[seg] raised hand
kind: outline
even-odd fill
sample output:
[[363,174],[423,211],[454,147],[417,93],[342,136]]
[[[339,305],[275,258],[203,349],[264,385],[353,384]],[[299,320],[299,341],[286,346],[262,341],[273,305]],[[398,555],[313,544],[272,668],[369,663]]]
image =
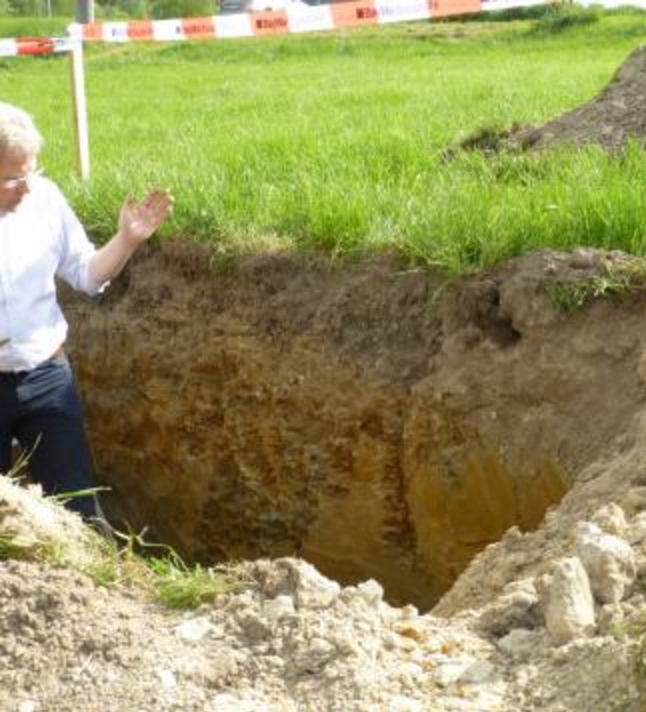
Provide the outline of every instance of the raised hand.
[[134,247],[147,240],[168,217],[172,213],[173,200],[171,195],[166,190],[155,190],[148,193],[141,202],[136,201],[132,193],[128,194],[120,211],[118,227],[120,234]]

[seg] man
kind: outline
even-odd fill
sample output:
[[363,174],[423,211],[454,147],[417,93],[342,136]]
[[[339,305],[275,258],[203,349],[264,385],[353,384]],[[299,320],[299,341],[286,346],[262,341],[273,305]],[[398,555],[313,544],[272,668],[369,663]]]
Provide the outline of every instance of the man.
[[[150,237],[171,212],[172,200],[166,191],[152,191],[139,203],[130,194],[121,207],[116,235],[99,250],[92,245],[79,221],[56,186],[40,174],[36,164],[43,140],[28,114],[11,105],[0,103],[0,474],[10,471],[12,442],[15,438],[29,457],[29,469],[33,480],[41,484],[46,495],[81,492],[93,486],[91,462],[83,424],[79,398],[64,350],[67,324],[57,302],[55,277],[61,278],[75,288],[91,295],[100,292],[109,281],[119,273],[138,246]],[[66,504],[86,518],[97,517],[99,510],[94,496],[73,496]]]

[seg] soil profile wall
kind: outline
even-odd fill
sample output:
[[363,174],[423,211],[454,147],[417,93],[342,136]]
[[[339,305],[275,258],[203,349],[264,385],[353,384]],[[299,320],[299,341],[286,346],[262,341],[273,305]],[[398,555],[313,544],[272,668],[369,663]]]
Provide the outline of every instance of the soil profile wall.
[[[145,526],[184,555],[202,561],[299,554],[344,584],[372,577],[382,582],[391,601],[430,607],[478,552],[515,524],[526,530],[538,525],[548,507],[564,495],[568,476],[593,456],[599,439],[621,427],[621,400],[603,418],[587,418],[572,438],[573,421],[589,407],[590,389],[576,389],[581,380],[602,375],[607,348],[630,359],[639,343],[588,328],[576,363],[562,361],[563,339],[571,340],[582,327],[552,311],[538,287],[546,256],[519,263],[505,272],[447,286],[424,271],[399,269],[391,260],[347,268],[284,257],[251,258],[225,271],[212,268],[207,251],[181,243],[170,243],[141,254],[124,276],[98,304],[65,298],[72,331],[69,345],[82,391],[100,481],[114,488],[109,502],[137,531]],[[630,392],[632,369],[614,387]],[[614,328],[606,318],[601,331]]]

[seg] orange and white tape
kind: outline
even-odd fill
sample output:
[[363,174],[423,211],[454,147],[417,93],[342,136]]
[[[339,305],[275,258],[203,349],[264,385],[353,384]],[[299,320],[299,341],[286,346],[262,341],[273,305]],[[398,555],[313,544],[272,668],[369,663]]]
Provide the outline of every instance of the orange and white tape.
[[[218,15],[197,18],[84,24],[73,23],[68,28],[68,37],[63,39],[30,37],[0,39],[0,57],[47,54],[71,50],[75,41],[121,42],[140,41],[171,41],[197,39],[253,37],[281,34],[331,30],[337,28],[353,27],[429,19],[549,4],[558,0],[354,0],[314,6],[296,5],[284,10]],[[615,7],[620,4],[646,9],[646,0],[574,0],[581,5],[599,4],[605,7]]]
[[43,55],[71,51],[75,41],[73,38],[54,38],[32,37],[23,37],[19,38],[4,38],[0,39],[0,57],[5,57],[25,55]]
[[[551,4],[560,0],[353,0],[313,6],[293,5],[284,10],[218,15],[196,18],[149,21],[111,22],[83,25],[75,23],[68,27],[69,36],[78,40],[112,42],[147,41],[169,41],[194,39],[247,37],[328,30],[341,28],[419,20]],[[581,6],[598,5],[608,8],[626,5],[646,9],[646,0],[572,0]]]
[[[165,41],[213,38],[252,37],[281,34],[329,30],[337,28],[352,27],[444,17],[455,15],[480,12],[486,0],[356,0],[324,5],[291,7],[285,10],[210,16],[199,18],[127,22],[109,22],[85,25],[73,24],[68,29],[71,37],[87,41],[119,42],[160,40]],[[514,0],[487,0],[495,2]]]

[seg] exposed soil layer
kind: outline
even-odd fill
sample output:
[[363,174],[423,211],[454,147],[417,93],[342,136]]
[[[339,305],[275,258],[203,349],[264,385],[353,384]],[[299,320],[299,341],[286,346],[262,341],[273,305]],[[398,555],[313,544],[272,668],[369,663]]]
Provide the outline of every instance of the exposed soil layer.
[[[181,242],[148,249],[136,258],[127,273],[98,304],[69,299],[66,310],[73,325],[70,348],[83,391],[98,470],[103,481],[113,487],[112,512],[119,510],[136,530],[146,526],[185,555],[202,561],[300,554],[327,575],[347,584],[373,576],[383,584],[389,601],[431,607],[478,552],[516,525],[526,532],[540,524],[546,509],[614,448],[622,447],[646,398],[638,368],[646,336],[643,327],[644,299],[640,293],[596,301],[572,316],[553,305],[549,289],[556,284],[578,284],[626,262],[624,255],[582,251],[569,255],[545,252],[517,259],[491,272],[452,283],[420,270],[406,270],[388,258],[368,265],[344,266],[285,256],[255,257],[227,270],[215,270],[205,249]],[[492,596],[505,585],[505,578],[492,576],[479,593]],[[540,564],[541,546],[523,560]],[[460,606],[449,598],[444,604],[447,611]]]
[[[644,709],[644,617],[646,609],[646,386],[644,265],[621,254],[584,250],[565,255],[546,251],[514,260],[486,274],[452,282],[384,260],[370,265],[345,267],[286,257],[256,258],[223,272],[209,268],[209,255],[193,245],[178,243],[144,251],[100,303],[66,299],[73,330],[70,346],[83,389],[99,471],[114,488],[111,504],[138,528],[150,523],[165,539],[204,559],[244,556],[257,560],[244,564],[241,588],[191,612],[166,611],[137,588],[105,590],[81,570],[104,577],[91,558],[97,542],[78,518],[35,492],[0,476],[0,712],[581,712]],[[426,606],[446,591],[431,613],[420,615],[414,606],[391,607],[374,579],[344,588],[298,557],[257,559],[259,554],[301,553],[345,582],[376,576],[384,582],[390,599],[414,599]],[[39,562],[10,560],[33,552]]]

